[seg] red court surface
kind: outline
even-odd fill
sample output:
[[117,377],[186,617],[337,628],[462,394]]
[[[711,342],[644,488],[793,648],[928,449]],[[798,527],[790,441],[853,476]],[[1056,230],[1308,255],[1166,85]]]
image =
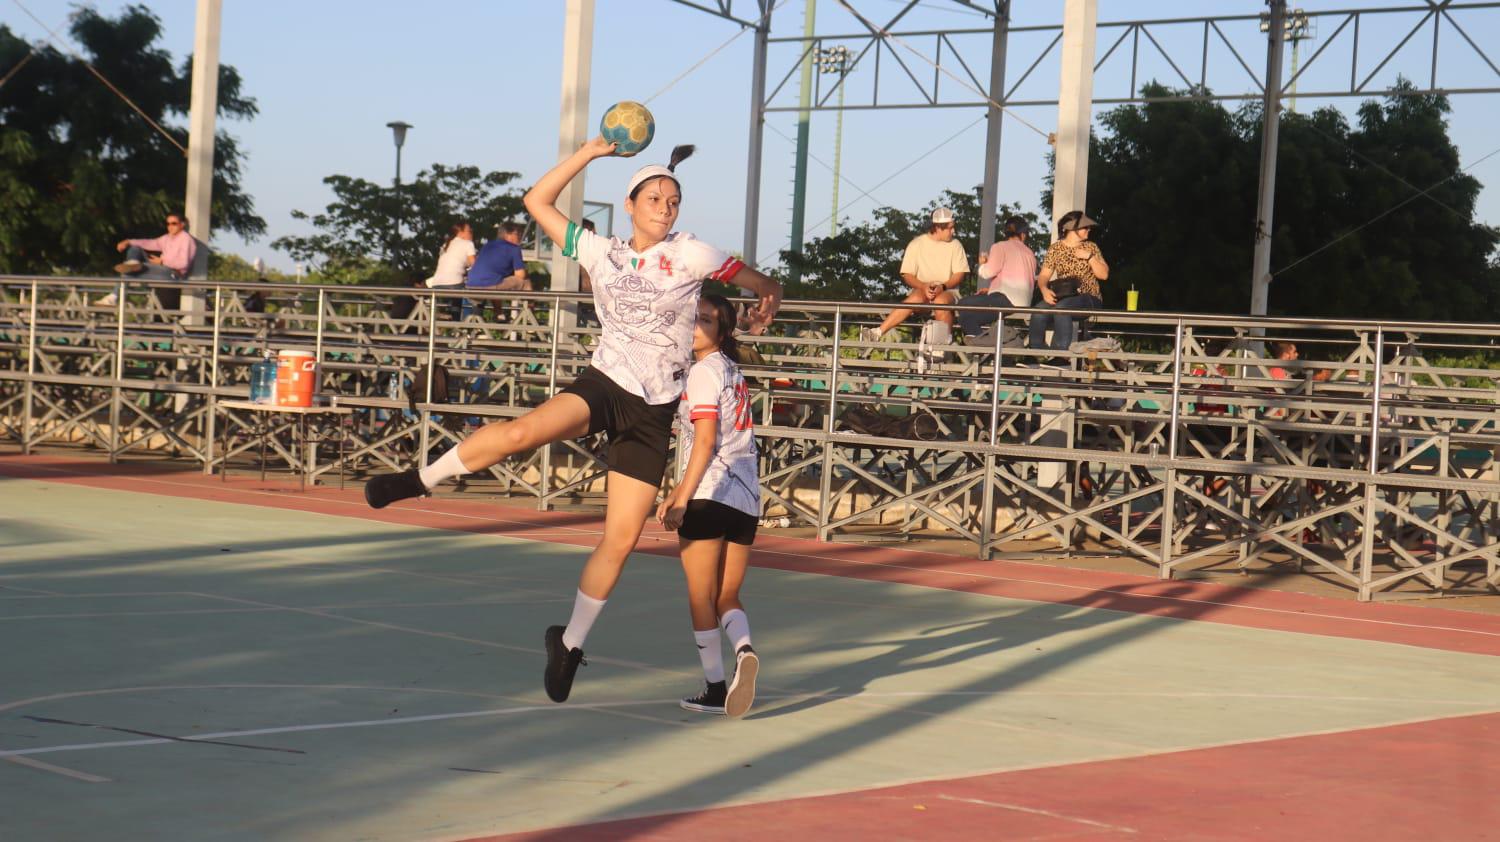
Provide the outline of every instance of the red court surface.
[[[914,761],[910,782],[851,790],[833,777],[807,796],[680,812],[662,812],[596,823],[494,836],[432,837],[452,839],[927,839],[970,838],[1033,840],[1500,839],[1500,712],[1436,717],[1422,711],[1405,723],[1219,744],[1206,733],[1202,747],[1179,751],[1122,753],[1120,757],[931,780]],[[761,568],[1251,629],[1279,631],[1489,657],[1500,655],[1500,616],[1412,605],[1363,604],[1341,599],[1008,561],[984,561],[941,554],[762,535],[752,561]],[[218,477],[61,457],[0,455],[0,477],[308,512],[403,526],[508,537],[578,547],[594,545],[601,522],[592,514],[548,513],[445,495],[373,511],[364,505],[357,482],[344,491],[320,487],[303,494],[282,483]],[[651,526],[638,551],[675,556],[675,540]]]
[[485,838],[484,842],[541,842],[545,840],[702,839],[731,840],[874,839],[1135,840],[1447,840],[1500,838],[1500,805],[1492,795],[1500,774],[1500,713],[1382,728],[889,787],[851,793]]

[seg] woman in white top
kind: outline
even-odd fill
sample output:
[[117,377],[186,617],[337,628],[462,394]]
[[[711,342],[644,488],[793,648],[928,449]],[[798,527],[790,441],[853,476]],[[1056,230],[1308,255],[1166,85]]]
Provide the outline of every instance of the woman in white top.
[[548,656],[543,685],[554,702],[566,701],[577,668],[583,661],[582,643],[612,590],[654,507],[666,465],[672,419],[691,364],[693,327],[702,281],[711,278],[740,286],[759,296],[762,316],[769,319],[780,307],[781,285],[721,251],[674,229],[683,193],[674,166],[692,152],[690,145],[674,149],[670,166],[644,166],[629,179],[625,204],[633,229],[629,240],[601,237],[570,220],[555,206],[562,189],[593,160],[614,154],[615,145],[597,136],[543,176],[524,198],[526,208],[545,234],[589,271],[602,332],[589,367],[568,387],[516,420],[489,423],[425,468],[371,478],[364,491],[368,503],[377,509],[398,500],[426,495],[438,483],[465,473],[484,470],[510,456],[559,441],[606,431],[609,437],[607,499],[603,536],[584,567],[568,625],[548,627],[544,639]]
[[472,229],[468,222],[460,221],[451,227],[448,237],[440,251],[436,268],[433,275],[425,281],[426,287],[434,289],[463,288],[466,274],[475,261],[477,253],[473,240]]
[[[690,455],[678,486],[658,507],[657,517],[666,528],[678,530],[695,640],[707,685],[702,693],[679,702],[684,709],[740,717],[753,702],[759,660],[751,644],[748,618],[739,597],[760,515],[760,488],[748,386],[738,368],[739,352],[733,333],[737,318],[733,305],[723,296],[708,294],[699,301],[693,348],[696,361],[690,370],[685,394],[677,412],[682,446]],[[719,631],[722,625],[737,659],[733,681],[726,684]]]

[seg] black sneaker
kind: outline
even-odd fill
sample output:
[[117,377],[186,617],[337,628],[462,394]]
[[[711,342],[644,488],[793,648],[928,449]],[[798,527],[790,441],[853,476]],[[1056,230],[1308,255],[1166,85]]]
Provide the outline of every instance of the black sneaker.
[[696,696],[680,700],[679,705],[686,710],[721,715],[726,713],[726,699],[727,693],[725,681],[707,683],[703,692]]
[[369,506],[376,509],[383,508],[396,501],[428,495],[429,491],[420,479],[419,473],[415,468],[398,473],[377,476],[368,480],[364,488],[364,495]]
[[544,686],[548,696],[553,701],[559,703],[567,701],[578,666],[587,664],[583,651],[577,648],[567,649],[563,642],[563,634],[565,626],[556,625],[548,628],[544,636],[547,660],[544,676]]
[[758,656],[750,645],[746,644],[736,652],[736,669],[728,689],[724,708],[724,712],[731,717],[742,717],[753,704],[755,693],[755,684],[759,667]]

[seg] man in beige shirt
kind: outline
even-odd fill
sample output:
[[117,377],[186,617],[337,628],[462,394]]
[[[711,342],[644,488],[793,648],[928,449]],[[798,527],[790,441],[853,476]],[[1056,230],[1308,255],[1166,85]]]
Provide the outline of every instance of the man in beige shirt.
[[878,341],[912,314],[932,312],[933,318],[951,327],[954,322],[954,311],[945,309],[925,308],[919,305],[953,304],[956,300],[952,290],[956,289],[968,270],[967,258],[960,243],[955,240],[956,232],[953,211],[940,207],[932,215],[929,231],[913,239],[905,250],[899,271],[903,280],[913,290],[901,303],[920,306],[896,308],[877,328],[862,328],[861,339],[865,341]]

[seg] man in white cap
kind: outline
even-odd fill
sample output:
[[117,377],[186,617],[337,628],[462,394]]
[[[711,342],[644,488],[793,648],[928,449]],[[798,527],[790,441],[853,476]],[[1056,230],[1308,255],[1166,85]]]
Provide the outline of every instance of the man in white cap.
[[954,304],[956,299],[952,291],[958,287],[968,270],[967,258],[960,243],[955,240],[956,232],[953,210],[939,207],[933,212],[928,232],[915,237],[905,250],[899,271],[903,280],[913,291],[903,299],[902,304],[918,306],[897,308],[876,328],[862,328],[861,339],[865,341],[879,341],[894,328],[915,313],[932,312],[934,319],[951,327],[954,322],[954,311],[932,308],[931,305]]

